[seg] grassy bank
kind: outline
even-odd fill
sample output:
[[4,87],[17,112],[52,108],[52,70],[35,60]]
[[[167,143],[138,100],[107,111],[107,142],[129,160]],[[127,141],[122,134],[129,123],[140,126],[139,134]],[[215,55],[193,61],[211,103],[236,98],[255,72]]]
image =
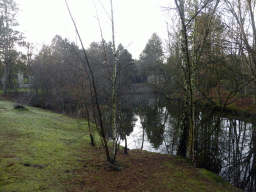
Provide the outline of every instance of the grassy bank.
[[[211,89],[208,96],[206,97],[202,97],[202,95],[196,95],[196,99],[195,103],[198,108],[201,109],[209,109],[217,111],[222,111],[226,113],[247,117],[250,117],[255,118],[256,116],[256,106],[255,99],[251,96],[247,96],[239,94],[239,93],[235,94],[234,92],[232,95],[230,91],[216,90],[216,88],[212,88],[214,89]],[[182,101],[184,97],[183,95],[167,95],[164,97],[168,100],[173,101]]]
[[210,91],[209,96],[211,99],[220,110],[222,110],[223,105],[226,104],[224,111],[231,113],[233,113],[239,115],[243,115],[248,117],[251,116],[255,116],[256,114],[256,105],[252,96],[245,95],[237,93],[233,93],[229,91],[219,90],[213,89]]
[[[19,88],[15,89],[9,89],[8,88],[7,93],[20,92],[29,92],[30,90],[30,88]],[[0,90],[0,94],[3,94],[3,90],[1,88]]]
[[87,125],[85,121],[50,112],[45,110],[29,107],[26,108],[29,110],[13,109],[14,103],[5,101],[0,101],[0,192],[19,191],[93,191],[201,191],[240,191],[234,187],[220,177],[203,169],[197,169],[192,166],[185,159],[175,156],[165,155],[136,150],[129,151],[129,155],[125,155],[120,152],[117,158],[117,165],[114,167],[109,166],[104,155],[104,151],[99,146],[99,140],[97,140],[97,147],[94,148],[89,145],[89,137],[87,133]]

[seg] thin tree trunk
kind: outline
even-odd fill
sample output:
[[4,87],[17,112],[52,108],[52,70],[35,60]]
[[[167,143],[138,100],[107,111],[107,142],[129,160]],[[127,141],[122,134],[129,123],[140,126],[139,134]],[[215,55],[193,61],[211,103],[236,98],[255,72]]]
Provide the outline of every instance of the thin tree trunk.
[[182,71],[183,75],[184,91],[184,103],[183,112],[182,129],[182,133],[179,146],[178,149],[177,154],[182,156],[186,158],[188,150],[189,149],[191,148],[189,143],[188,142],[189,138],[190,122],[190,112],[189,108],[190,108],[189,102],[190,104],[189,94],[190,86],[189,84],[191,83],[190,78],[190,61],[188,53],[188,48],[187,29],[185,23],[184,2],[185,4],[184,0],[180,0],[178,5],[177,0],[175,0],[176,5],[179,10],[180,17],[181,21],[182,30],[181,39],[182,59]]
[[92,84],[95,96],[95,102],[97,109],[99,118],[100,126],[100,134],[103,140],[103,143],[105,151],[107,157],[107,161],[111,162],[110,157],[107,142],[103,124],[101,112],[99,104],[97,91],[96,88],[94,74],[91,68],[89,60],[87,56],[86,51],[84,47],[83,43],[81,39],[80,34],[78,30],[75,22],[73,18],[68,5],[67,0],[65,0],[67,7],[69,13],[72,21],[76,30],[76,32],[79,38],[86,61],[87,65],[88,66],[91,77]]
[[141,150],[143,150],[144,141],[145,135],[145,127],[141,126],[143,127],[143,131],[142,140]]
[[251,22],[250,22],[252,27],[253,37],[253,48],[255,52],[256,46],[256,27],[254,17],[255,19],[254,11],[253,13],[252,7],[252,3],[251,1],[253,0],[247,0],[247,3],[249,8],[251,20]]
[[8,71],[6,62],[4,62],[4,68],[3,81],[2,80],[3,86],[3,95],[5,96],[7,92],[7,81]]
[[[88,108],[88,104],[87,103],[84,95],[83,96],[83,100],[85,105],[87,116],[87,120],[89,132],[90,137],[91,141],[91,145],[94,146],[95,146],[94,138],[93,138],[91,126],[90,121],[90,116]],[[83,75],[82,71],[79,72],[81,72],[82,82],[81,81],[82,85],[82,89],[84,90],[84,93],[85,95],[86,90],[86,88],[84,84],[83,79],[85,79]],[[81,70],[81,66],[80,64],[80,68]]]
[[89,131],[91,141],[91,145],[94,146],[95,146],[94,138],[93,137],[92,130],[90,122],[90,117],[88,107],[86,101],[85,102],[86,111],[87,115],[87,119]]
[[117,67],[117,54],[115,44],[115,36],[114,25],[113,8],[112,0],[111,1],[111,12],[112,30],[112,35],[113,47],[114,61],[112,81],[112,118],[112,122],[113,146],[112,152],[111,163],[114,163],[115,161],[117,149],[117,137],[116,139],[117,134],[116,117],[116,85]]
[[124,154],[128,154],[128,153],[127,150],[128,152],[127,143],[127,137],[125,133],[125,143]]
[[7,20],[7,6],[8,5],[4,4],[5,10],[5,15],[6,19],[5,20],[5,24],[6,28],[4,30],[4,39],[3,37],[4,45],[4,67],[3,84],[3,95],[5,96],[7,92],[7,80],[9,73],[9,62],[8,64],[9,60],[9,40],[7,35],[7,31],[5,31],[9,28],[9,24]]

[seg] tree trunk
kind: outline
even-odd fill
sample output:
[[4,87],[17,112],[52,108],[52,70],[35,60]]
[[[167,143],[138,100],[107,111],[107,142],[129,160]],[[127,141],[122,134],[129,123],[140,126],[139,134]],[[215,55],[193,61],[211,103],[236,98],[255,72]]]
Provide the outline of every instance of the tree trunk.
[[6,28],[4,30],[4,35],[3,39],[4,43],[4,47],[3,51],[4,55],[4,66],[3,83],[3,95],[5,96],[7,92],[7,80],[9,73],[9,65],[8,61],[9,63],[8,57],[9,59],[9,41],[7,31],[8,28],[9,30],[9,24],[7,18],[7,6],[8,5],[4,4],[5,15],[6,19],[5,20],[5,24]]
[[124,154],[128,154],[128,153],[127,150],[128,152],[127,143],[127,137],[125,133],[125,143]]
[[187,149],[189,133],[189,119],[187,114],[183,113],[182,126],[182,135],[181,135],[178,149],[177,154],[178,155],[185,157],[186,157],[187,153]]
[[112,80],[112,121],[113,145],[111,160],[111,163],[114,163],[115,161],[117,149],[117,137],[116,139],[117,134],[116,117],[116,85],[117,67],[117,54],[115,44],[115,40],[114,25],[113,8],[112,0],[111,1],[111,12],[112,30],[112,36],[113,46],[114,62]]
[[103,122],[100,107],[98,99],[98,96],[96,88],[94,74],[91,67],[87,54],[85,49],[79,32],[74,19],[73,18],[67,2],[67,0],[65,0],[68,11],[70,15],[71,19],[73,23],[77,34],[82,47],[82,49],[85,59],[85,61],[81,61],[85,64],[84,65],[88,64],[87,65],[89,69],[89,72],[91,76],[91,79],[89,78],[90,83],[92,83],[92,87],[94,92],[95,99],[95,103],[91,103],[94,105],[95,104],[97,109],[99,121],[99,125],[100,127],[99,133],[101,137],[103,142],[102,142],[104,147],[107,158],[107,161],[111,161],[106,137]]
[[186,157],[188,152],[189,156],[193,154],[193,143],[192,145],[193,140],[189,137],[193,135],[194,134],[190,132],[193,131],[193,120],[191,119],[193,107],[193,103],[192,92],[193,91],[191,77],[192,70],[191,67],[191,63],[189,55],[188,47],[188,43],[187,28],[185,23],[184,0],[179,0],[179,4],[177,0],[175,2],[178,9],[179,9],[179,13],[180,17],[182,30],[181,34],[181,38],[182,60],[182,71],[183,75],[184,91],[183,90],[184,96],[184,101],[182,127],[182,132],[178,149],[177,154]]
[[3,82],[2,80],[3,86],[3,95],[5,96],[7,92],[7,83],[8,71],[7,67],[8,67],[5,61],[4,63],[4,69],[3,80],[2,78]]
[[[182,63],[182,68],[184,88],[184,104],[183,113],[182,132],[180,140],[180,145],[178,149],[178,154],[182,155],[182,156],[191,158],[193,161],[194,157],[194,111],[195,89],[195,76],[194,72],[195,64],[197,64],[200,58],[206,39],[209,34],[209,25],[211,21],[212,17],[210,17],[207,26],[203,41],[201,45],[196,48],[196,25],[196,17],[202,10],[210,1],[205,2],[199,11],[197,6],[198,2],[197,0],[194,0],[195,7],[194,14],[190,19],[185,18],[185,0],[174,0],[179,13],[181,24],[181,41]],[[189,25],[194,19],[194,24],[193,28],[194,30],[193,35],[193,39],[192,50],[188,50],[191,45],[189,43]],[[219,3],[219,0],[217,1],[214,8],[211,15],[213,15]]]

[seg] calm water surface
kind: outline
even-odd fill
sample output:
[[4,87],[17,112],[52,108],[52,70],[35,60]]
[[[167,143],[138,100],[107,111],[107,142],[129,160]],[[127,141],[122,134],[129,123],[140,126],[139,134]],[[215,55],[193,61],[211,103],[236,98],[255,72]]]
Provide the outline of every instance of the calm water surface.
[[[252,119],[247,119],[238,117],[231,114],[220,115],[204,108],[195,112],[195,154],[199,154],[196,159],[196,167],[205,168],[220,175],[236,186],[247,191],[255,191],[256,187],[256,121]],[[124,132],[127,134],[128,148],[133,149],[139,149],[166,154],[176,154],[177,148],[179,141],[180,130],[182,115],[182,106],[180,102],[167,102],[163,99],[159,99],[154,95],[129,95],[127,100],[123,99],[125,105],[122,117],[123,127],[127,128]],[[121,141],[121,145],[124,145],[124,141]]]

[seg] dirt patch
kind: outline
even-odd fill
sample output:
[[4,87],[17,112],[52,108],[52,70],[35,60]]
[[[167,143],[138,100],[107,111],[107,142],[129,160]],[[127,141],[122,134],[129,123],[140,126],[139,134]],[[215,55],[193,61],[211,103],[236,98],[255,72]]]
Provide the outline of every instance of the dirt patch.
[[[118,155],[118,159],[115,165],[112,166],[107,163],[104,158],[104,154],[98,161],[90,160],[85,161],[84,169],[77,170],[73,170],[72,173],[74,175],[80,175],[79,179],[74,177],[72,191],[122,191],[127,190],[138,191],[142,191],[146,189],[156,189],[154,185],[158,176],[154,175],[158,169],[162,169],[160,162],[164,161],[168,157],[163,155],[163,158],[156,161],[156,159],[152,154],[152,157],[147,156],[146,160],[145,156],[142,151],[131,151],[129,155],[127,155],[120,153]],[[161,189],[164,190],[164,188]]]
[[[197,169],[193,167],[185,160],[183,161],[176,156],[165,155],[147,152],[139,150],[130,150],[128,156],[120,152],[116,163],[114,166],[110,166],[105,160],[104,154],[103,150],[97,149],[97,160],[94,160],[96,156],[84,160],[84,168],[77,170],[66,170],[66,174],[70,174],[71,180],[65,181],[67,186],[69,186],[68,191],[77,191],[75,192],[84,191],[198,191],[198,189],[207,189],[207,191],[215,191],[222,187],[216,188],[216,183],[212,183],[201,176]],[[224,187],[221,191],[227,191]]]

